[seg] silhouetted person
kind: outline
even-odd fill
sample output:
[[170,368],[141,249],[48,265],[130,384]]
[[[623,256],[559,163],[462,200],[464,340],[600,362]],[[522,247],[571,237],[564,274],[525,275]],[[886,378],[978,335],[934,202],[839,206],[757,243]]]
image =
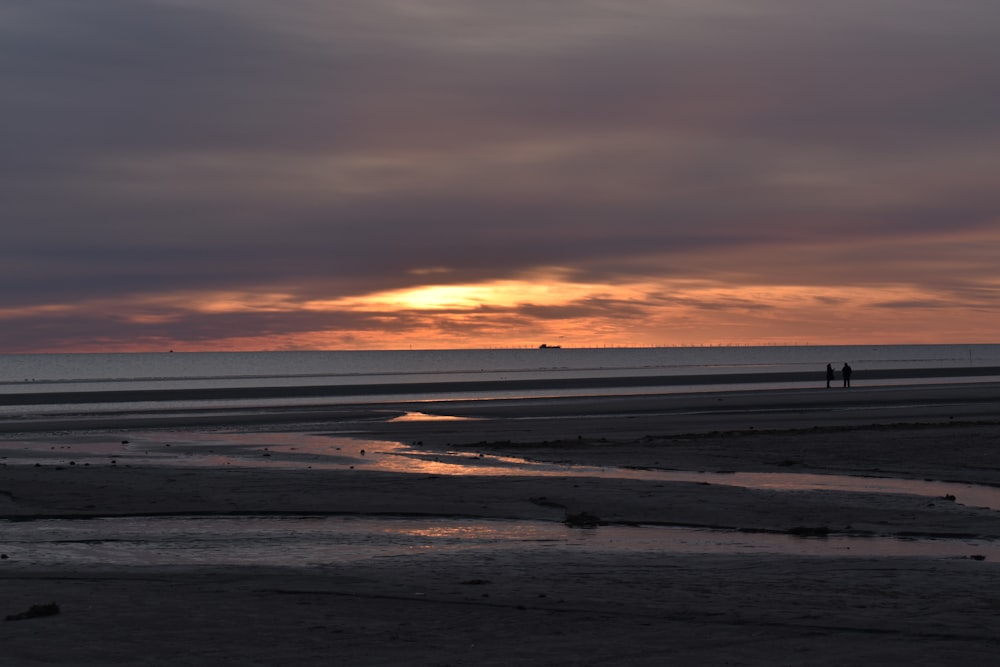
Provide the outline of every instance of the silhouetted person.
[[835,372],[831,364],[827,364],[826,371],[826,387],[829,388],[831,387],[831,383],[835,378]]
[[851,380],[852,369],[849,364],[845,363],[842,369],[843,385],[845,387],[851,387],[850,379]]

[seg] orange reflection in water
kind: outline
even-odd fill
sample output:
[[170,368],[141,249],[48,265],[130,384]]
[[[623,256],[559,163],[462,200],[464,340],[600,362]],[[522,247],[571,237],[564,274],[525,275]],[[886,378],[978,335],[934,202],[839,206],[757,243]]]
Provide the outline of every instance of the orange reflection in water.
[[418,527],[395,527],[395,533],[434,540],[455,540],[488,539],[500,537],[500,532],[494,527],[489,525],[468,523],[456,525],[426,525]]
[[474,418],[445,415],[434,415],[421,412],[407,412],[406,414],[387,420],[390,422],[403,422],[426,421],[468,421]]
[[45,435],[25,439],[4,450],[6,463],[51,465],[94,464],[141,464],[222,467],[350,469],[444,476],[579,476],[722,485],[774,491],[817,491],[878,494],[901,494],[950,499],[958,504],[1000,511],[1000,488],[952,482],[797,473],[708,473],[704,472],[591,467],[536,462],[519,458],[464,452],[424,451],[398,442],[355,439],[344,433],[151,432],[130,434],[128,445],[116,445],[111,453],[102,439],[81,439],[68,446]]

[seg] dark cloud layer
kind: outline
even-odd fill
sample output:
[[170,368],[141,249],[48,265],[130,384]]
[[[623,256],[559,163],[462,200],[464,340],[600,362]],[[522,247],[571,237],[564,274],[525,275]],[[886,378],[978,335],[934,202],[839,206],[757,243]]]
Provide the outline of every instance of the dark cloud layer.
[[[0,7],[1,198],[7,223],[0,251],[0,311],[15,325],[0,341],[3,349],[72,345],[72,319],[57,308],[36,321],[14,309],[126,300],[134,310],[137,296],[202,292],[281,292],[291,300],[338,299],[420,285],[433,268],[435,282],[467,283],[509,279],[555,266],[570,280],[611,286],[669,280],[712,280],[733,284],[815,288],[834,297],[841,288],[900,286],[978,311],[996,309],[1000,279],[994,260],[1000,247],[1000,5],[991,0],[850,0],[826,5],[785,0],[557,0],[496,3],[483,0],[349,0],[342,2],[231,0],[37,0]],[[410,325],[403,312],[359,313],[245,313],[239,323],[212,313],[171,313],[173,324],[134,324],[133,336],[206,342],[237,326],[253,335]],[[526,304],[515,316],[541,320],[582,317],[597,303],[584,299],[568,304]],[[75,327],[80,339],[114,341],[97,320]],[[648,293],[644,300],[621,299],[621,317],[656,305]],[[887,307],[936,308],[925,299],[891,299]],[[705,308],[742,310],[722,298]]]

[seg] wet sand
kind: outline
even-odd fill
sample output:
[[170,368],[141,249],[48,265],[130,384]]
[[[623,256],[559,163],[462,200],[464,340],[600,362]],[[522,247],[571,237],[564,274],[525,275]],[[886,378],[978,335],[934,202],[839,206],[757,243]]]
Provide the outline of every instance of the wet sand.
[[[13,615],[55,601],[60,614],[1,623],[5,665],[179,664],[536,665],[706,665],[988,664],[1000,648],[1000,566],[973,553],[955,558],[888,558],[649,552],[555,552],[544,545],[494,552],[432,551],[312,568],[216,567],[41,567],[17,560],[17,547],[0,539],[0,615]],[[1000,385],[978,384],[630,397],[407,403],[190,415],[67,416],[27,425],[24,436],[8,421],[0,453],[16,453],[20,442],[43,435],[68,444],[99,436],[120,442],[136,427],[174,433],[185,427],[314,432],[407,442],[431,458],[451,449],[578,464],[676,470],[819,472],[1000,484]],[[977,536],[1000,541],[1000,514],[944,498],[832,492],[796,492],[618,479],[413,475],[349,469],[196,468],[99,464],[66,466],[55,459],[50,464],[0,467],[0,514],[10,519],[204,513],[278,513],[490,517],[559,522],[569,517],[595,516],[599,523],[697,526],[816,535]],[[387,421],[387,417],[417,412],[470,420]]]
[[[392,396],[442,393],[478,393],[495,396],[513,392],[550,392],[555,395],[568,390],[653,387],[686,387],[694,389],[700,386],[716,385],[812,383],[818,375],[813,371],[760,372],[751,373],[664,375],[527,378],[495,380],[465,380],[446,383],[436,382],[325,384],[294,386],[271,386],[266,384],[250,387],[133,389],[93,391],[28,391],[0,393],[0,405],[27,405],[40,403],[79,404],[92,402],[111,403],[126,401],[160,402],[169,401],[273,399],[304,398],[329,399],[359,396],[379,396],[390,401]],[[963,367],[866,370],[855,379],[855,385],[862,382],[877,383],[917,381],[923,382],[946,379],[978,379],[982,381],[1000,378],[1000,367]],[[28,382],[24,387],[32,390],[34,383]]]

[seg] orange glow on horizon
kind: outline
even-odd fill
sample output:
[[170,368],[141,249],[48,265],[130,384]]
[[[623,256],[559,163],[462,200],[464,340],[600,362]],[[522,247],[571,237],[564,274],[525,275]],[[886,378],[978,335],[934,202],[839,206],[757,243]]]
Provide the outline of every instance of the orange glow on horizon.
[[[703,280],[650,280],[612,285],[575,282],[556,269],[522,278],[467,284],[432,284],[327,300],[297,298],[291,291],[275,290],[135,295],[123,302],[97,301],[84,303],[45,305],[0,311],[0,319],[14,322],[25,315],[63,317],[106,312],[125,325],[139,328],[145,334],[93,339],[42,351],[223,351],[337,349],[428,349],[534,347],[544,343],[567,347],[831,344],[969,343],[992,341],[1000,325],[1000,315],[989,309],[954,303],[945,296],[902,285],[826,288],[805,286],[739,285]],[[238,317],[240,332],[226,335],[213,323],[212,336],[185,338],[164,333],[172,328],[196,330],[199,322]],[[248,331],[242,322],[265,316],[270,327],[293,315],[299,329]]]

